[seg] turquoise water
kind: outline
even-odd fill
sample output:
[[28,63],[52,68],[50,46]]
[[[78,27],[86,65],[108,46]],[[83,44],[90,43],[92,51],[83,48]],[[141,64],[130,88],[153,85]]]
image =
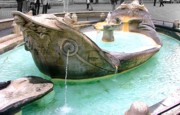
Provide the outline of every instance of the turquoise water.
[[[122,74],[111,75],[111,77],[103,80],[99,80],[86,83],[68,83],[67,92],[67,107],[62,108],[64,105],[65,96],[64,98],[64,82],[55,81],[55,86],[53,92],[41,99],[29,105],[24,107],[22,113],[25,115],[89,115],[122,115],[130,106],[134,101],[142,101],[146,103],[150,106],[158,102],[166,97],[180,87],[180,42],[165,35],[159,34],[160,37],[164,44],[161,50],[149,60],[145,63],[138,67],[132,70]],[[34,63],[30,53],[25,51],[23,46],[15,49],[0,56],[0,77],[1,81],[7,81],[5,80],[15,79],[23,76],[34,75],[49,79],[49,77],[41,73],[37,68]]]
[[113,33],[114,37],[114,41],[112,42],[106,42],[102,41],[103,33],[102,31],[91,31],[87,32],[84,32],[85,36],[86,35],[93,41],[102,49],[111,52],[124,52],[129,53],[141,51],[145,49],[149,49],[155,47],[157,44],[149,37],[142,34],[130,32],[114,31]]

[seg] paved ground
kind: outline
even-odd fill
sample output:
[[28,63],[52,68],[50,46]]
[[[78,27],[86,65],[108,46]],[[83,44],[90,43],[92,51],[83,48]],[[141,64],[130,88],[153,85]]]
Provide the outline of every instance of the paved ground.
[[[168,21],[174,21],[175,19],[179,19],[180,21],[180,4],[175,3],[173,4],[165,4],[165,6],[163,7],[159,7],[159,3],[156,4],[156,6],[153,6],[153,3],[145,3],[145,5],[149,11],[152,16],[153,19],[156,19]],[[16,8],[1,8],[0,11],[0,19],[11,18],[12,18],[12,14],[11,13],[12,11],[16,11]],[[112,8],[110,4],[93,4],[94,10],[95,11],[111,11]],[[73,5],[69,5],[68,10],[69,11],[86,11],[86,4],[71,4]],[[52,6],[52,7],[49,11],[48,9],[48,13],[57,13],[65,11],[63,10],[63,6]],[[41,12],[42,10],[42,6],[40,10]]]

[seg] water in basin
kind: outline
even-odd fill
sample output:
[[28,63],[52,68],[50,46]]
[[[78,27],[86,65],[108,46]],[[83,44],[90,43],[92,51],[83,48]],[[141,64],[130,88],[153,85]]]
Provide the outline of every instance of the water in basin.
[[106,51],[113,52],[124,52],[129,53],[141,51],[146,49],[150,49],[151,48],[156,47],[157,44],[149,37],[142,34],[141,34],[130,32],[114,31],[114,41],[112,42],[106,42],[102,41],[103,32],[101,31],[90,31],[88,32],[84,32],[85,36],[86,35],[93,41],[102,49]]
[[[66,92],[67,100],[67,107],[64,107],[64,111],[61,109],[64,105],[64,81],[53,80],[55,84],[54,93],[51,93],[45,97],[34,103],[24,107],[22,113],[25,115],[61,115],[65,114],[70,115],[122,115],[130,106],[133,102],[138,100],[146,103],[150,106],[160,101],[165,98],[170,94],[180,87],[180,60],[180,42],[163,34],[159,34],[160,37],[164,45],[158,53],[145,63],[138,67],[130,71],[120,74],[112,75],[108,78],[94,81],[81,83],[75,82],[68,83],[68,91]],[[31,56],[30,52],[25,51],[23,46],[22,46],[15,49],[4,54],[0,55],[0,77],[1,81],[6,81],[11,79],[15,79],[23,76],[34,75],[49,79],[49,77],[41,73],[35,65]]]

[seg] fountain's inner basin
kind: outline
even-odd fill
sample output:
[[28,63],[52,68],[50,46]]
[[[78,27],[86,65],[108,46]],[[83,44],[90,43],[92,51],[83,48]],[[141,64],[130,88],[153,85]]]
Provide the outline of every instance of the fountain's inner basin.
[[157,44],[149,37],[145,35],[137,33],[129,32],[118,31],[114,31],[113,36],[114,34],[114,41],[112,42],[106,42],[102,41],[103,31],[87,31],[89,32],[84,32],[85,36],[86,35],[94,42],[103,50],[111,52],[121,52],[130,53],[137,52],[145,50],[150,49],[157,46]]

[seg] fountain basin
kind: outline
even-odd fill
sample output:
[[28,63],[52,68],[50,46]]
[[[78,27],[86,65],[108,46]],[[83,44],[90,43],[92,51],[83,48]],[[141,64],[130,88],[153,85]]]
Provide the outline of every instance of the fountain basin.
[[[74,82],[68,82],[67,101],[68,107],[72,109],[69,114],[124,114],[125,112],[130,106],[134,101],[140,100],[144,102],[150,106],[162,100],[177,90],[180,86],[179,82],[180,80],[179,76],[180,76],[179,70],[180,64],[179,60],[180,56],[180,42],[173,38],[163,34],[158,34],[163,43],[163,46],[159,52],[151,58],[145,63],[138,67],[132,70],[127,72],[104,76],[102,77],[107,79],[96,79],[95,81],[87,82],[87,79],[81,80],[77,80]],[[31,53],[26,51],[23,45],[11,51],[5,53],[0,56],[0,71],[1,81],[5,81],[19,78],[22,76],[32,75],[37,76],[41,76],[42,78],[49,79],[48,76],[39,71],[32,58]],[[51,102],[49,102],[49,98],[45,100],[41,99],[44,103],[43,107],[37,102],[24,107],[21,113],[30,115],[37,114],[51,114],[55,115],[64,114],[61,110],[64,104],[64,81],[57,79],[51,79],[54,83],[54,90],[55,94]]]
[[[149,104],[154,103],[153,97],[157,100],[161,100],[163,96],[167,94],[166,88],[170,88],[169,92],[175,89],[179,86],[178,81],[179,81],[178,77],[174,77],[174,75],[179,75],[179,73],[175,66],[178,68],[179,63],[175,57],[180,57],[178,52],[179,48],[179,42],[176,41],[173,48],[168,48],[165,50],[164,48],[168,46],[172,46],[170,41],[165,47],[164,46],[162,51],[152,58],[147,63],[142,65],[142,68],[137,68],[131,72],[113,75],[118,78],[114,78],[103,81],[104,80],[99,80],[96,82],[84,84],[68,84],[68,89],[73,93],[69,93],[67,97],[70,97],[68,101],[68,106],[63,107],[63,96],[60,94],[65,93],[59,91],[63,86],[62,84],[55,80],[56,84],[55,90],[56,94],[54,99],[52,103],[43,106],[43,108],[33,105],[33,104],[29,106],[24,108],[23,113],[28,114],[43,114],[44,112],[47,114],[67,114],[67,111],[64,111],[64,109],[68,109],[68,112],[75,114],[115,114],[123,114],[126,107],[123,106],[135,100],[139,100],[140,99]],[[74,43],[74,41],[69,42],[65,41],[65,46],[64,51],[64,55],[67,55],[67,50],[74,51],[74,47],[69,47],[70,42]],[[20,55],[27,56],[24,61],[21,60],[20,62],[28,63],[29,61],[35,64],[30,60],[28,60],[29,54],[27,55],[20,54]],[[29,71],[26,73],[20,73],[23,74],[39,74],[38,70],[34,73],[33,71]],[[24,66],[20,69],[31,69],[36,66]],[[21,48],[17,48],[15,52],[18,51],[27,54],[27,52],[25,53],[22,47]],[[159,35],[165,42],[168,37],[163,35]],[[97,45],[102,51],[108,53],[107,49],[102,48],[98,45]],[[152,39],[158,43],[154,46],[162,46],[157,41],[157,39]],[[4,61],[3,66],[7,62],[12,61],[9,57],[9,59]],[[169,65],[169,62],[168,58],[172,58]],[[26,44],[25,48],[30,48],[30,47]],[[49,109],[47,110],[43,109],[44,107]],[[161,80],[166,81],[165,84]],[[160,97],[156,95],[160,93]],[[166,66],[171,65],[170,68]],[[149,62],[148,67],[146,64]],[[117,52],[113,52],[114,55]],[[74,53],[70,54],[74,56]],[[173,61],[176,64],[172,64]],[[41,76],[45,76],[42,74],[41,72]],[[139,77],[133,77],[137,75]],[[97,111],[91,111],[92,109]],[[56,100],[60,99],[59,102]],[[6,68],[5,66],[1,68]],[[168,77],[172,75],[173,77]],[[16,65],[23,64],[21,63]],[[18,71],[20,70],[16,68]],[[7,56],[10,57],[12,56]],[[3,71],[5,70],[0,70]]]

